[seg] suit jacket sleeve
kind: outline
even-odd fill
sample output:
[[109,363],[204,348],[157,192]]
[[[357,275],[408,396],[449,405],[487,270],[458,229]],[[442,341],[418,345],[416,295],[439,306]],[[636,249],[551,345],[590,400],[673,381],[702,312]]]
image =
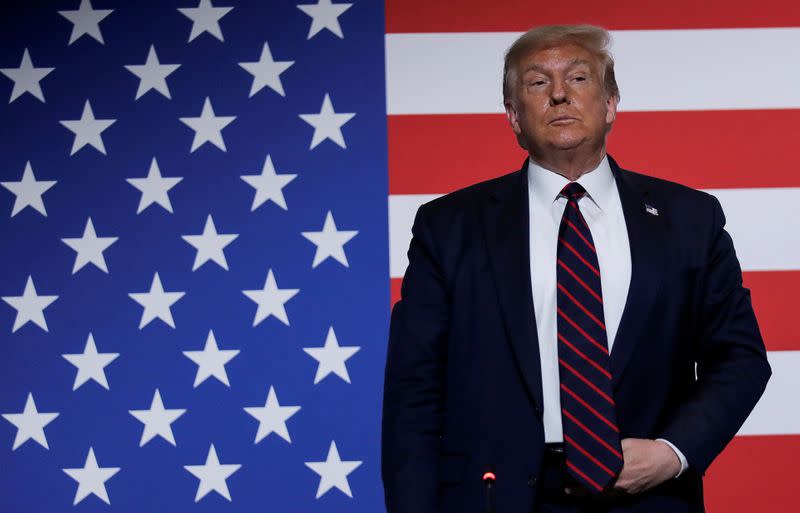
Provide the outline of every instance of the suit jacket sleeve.
[[395,304],[392,312],[384,384],[382,431],[382,475],[388,513],[436,513],[436,494],[440,440],[443,412],[444,368],[450,316],[450,307],[442,270],[438,261],[435,242],[427,223],[424,204],[417,213],[412,230],[412,239],[408,253],[409,263],[402,285],[401,293],[402,299]]
[[711,195],[713,216],[710,247],[704,269],[698,343],[696,351],[697,377],[686,400],[679,406],[664,430],[659,436],[675,444],[685,455],[691,468],[702,474],[735,435],[763,393],[771,373],[764,345],[751,303],[749,290],[743,287],[741,270],[730,235],[724,230],[725,218],[718,200]]

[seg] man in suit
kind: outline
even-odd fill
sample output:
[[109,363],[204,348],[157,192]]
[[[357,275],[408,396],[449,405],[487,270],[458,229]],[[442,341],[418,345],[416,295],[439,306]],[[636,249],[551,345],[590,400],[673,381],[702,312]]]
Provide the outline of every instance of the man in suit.
[[382,472],[388,513],[435,513],[624,512],[655,513],[704,512],[702,474],[739,429],[761,395],[772,372],[719,202],[708,193],[622,169],[606,152],[606,138],[615,119],[619,97],[605,29],[585,26],[538,26],[520,37],[506,54],[503,91],[507,117],[518,142],[530,155],[519,171],[457,191],[421,206],[416,215],[401,299],[393,308],[385,375],[382,434]]

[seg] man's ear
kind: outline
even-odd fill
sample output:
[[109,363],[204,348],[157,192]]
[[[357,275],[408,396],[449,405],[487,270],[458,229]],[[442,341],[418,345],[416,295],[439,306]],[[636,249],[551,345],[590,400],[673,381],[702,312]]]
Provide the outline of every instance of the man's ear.
[[609,96],[606,101],[607,112],[606,115],[606,124],[611,125],[615,120],[617,112],[617,108],[619,101],[619,97],[615,95],[613,96]]
[[506,99],[504,103],[507,118],[510,125],[515,134],[519,136],[522,132],[519,123],[518,112],[511,99]]

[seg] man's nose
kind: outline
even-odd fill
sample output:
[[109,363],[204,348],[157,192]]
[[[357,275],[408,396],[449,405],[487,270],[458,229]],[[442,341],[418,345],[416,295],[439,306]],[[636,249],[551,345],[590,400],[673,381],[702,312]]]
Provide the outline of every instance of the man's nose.
[[553,80],[550,93],[550,101],[551,105],[556,105],[567,102],[569,101],[568,92],[566,85],[563,81],[559,80]]

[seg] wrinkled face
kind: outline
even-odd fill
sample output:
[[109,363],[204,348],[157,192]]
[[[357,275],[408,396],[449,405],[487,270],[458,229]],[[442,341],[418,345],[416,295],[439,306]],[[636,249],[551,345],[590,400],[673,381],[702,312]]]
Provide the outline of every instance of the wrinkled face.
[[506,101],[506,113],[512,128],[531,154],[546,154],[555,150],[569,150],[585,144],[587,148],[602,147],[607,133],[616,116],[617,97],[608,97],[604,87],[602,68],[596,57],[582,47],[570,43],[530,53],[519,62],[512,98]]

